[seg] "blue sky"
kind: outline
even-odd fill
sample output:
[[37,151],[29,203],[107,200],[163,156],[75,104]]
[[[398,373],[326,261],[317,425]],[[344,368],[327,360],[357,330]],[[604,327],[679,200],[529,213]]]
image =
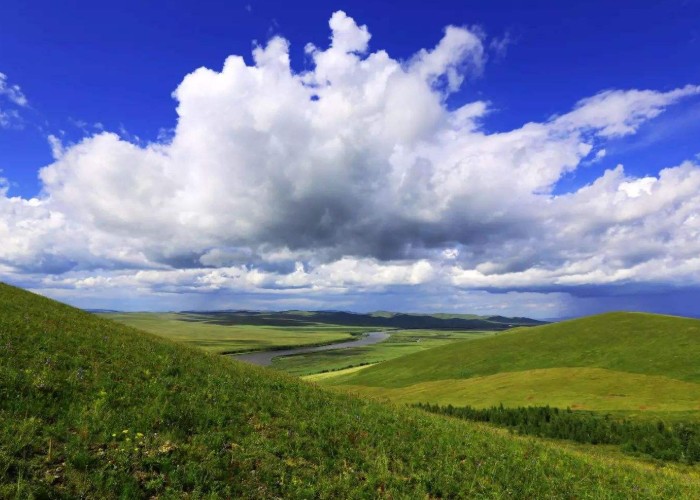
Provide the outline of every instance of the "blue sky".
[[[700,146],[700,96],[694,86],[700,84],[700,3],[675,0],[662,2],[544,2],[441,2],[426,8],[425,2],[196,2],[96,4],[92,2],[5,2],[0,33],[0,118],[0,178],[6,179],[0,214],[7,249],[0,253],[0,278],[84,306],[139,309],[190,308],[190,304],[268,308],[289,307],[503,312],[545,317],[595,312],[613,307],[697,314],[691,302],[677,298],[696,296],[698,272],[692,259],[694,183]],[[292,87],[265,82],[236,87],[257,64],[251,50],[267,46],[271,55],[287,54],[299,88],[319,87],[319,105],[295,115],[307,102],[273,102]],[[385,88],[370,111],[363,108],[369,97],[353,100],[379,73],[357,76],[361,64],[383,50],[393,62],[382,69],[416,77],[415,83]],[[351,54],[358,66],[341,74],[329,64],[331,33],[351,39],[343,54]],[[242,56],[247,68],[218,79],[195,71],[202,66],[218,73],[229,55]],[[368,122],[412,128],[380,139],[360,134]],[[421,60],[420,50],[435,51],[449,24],[461,31],[445,43],[440,62]],[[461,106],[480,103],[465,125],[446,125]],[[397,118],[387,103],[399,95],[398,110],[425,103],[424,112]],[[316,149],[293,149],[291,122]],[[319,160],[317,152],[338,146],[323,134],[330,130],[344,143]],[[329,18],[339,10],[352,22],[329,27]],[[276,35],[288,41],[284,48],[267,45]],[[629,193],[627,206],[609,191]],[[15,85],[27,103],[19,102],[9,92]],[[245,154],[235,143],[256,140]],[[586,218],[598,209],[611,219]],[[402,189],[381,190],[401,178]],[[372,208],[367,213],[353,210],[359,203]],[[341,165],[330,174],[324,161]],[[276,68],[260,77],[274,81]],[[282,150],[277,161],[270,144]],[[164,158],[150,161],[154,149]],[[248,199],[265,202],[264,211]],[[153,221],[142,212],[153,208]],[[257,116],[272,105],[271,115]]]

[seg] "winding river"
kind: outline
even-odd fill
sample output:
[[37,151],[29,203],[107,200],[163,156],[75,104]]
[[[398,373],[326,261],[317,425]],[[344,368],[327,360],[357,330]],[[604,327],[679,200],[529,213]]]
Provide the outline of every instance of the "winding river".
[[354,347],[360,347],[375,344],[387,339],[391,334],[384,332],[372,332],[365,335],[360,339],[321,346],[296,348],[292,349],[260,351],[234,355],[231,355],[234,359],[262,366],[267,366],[271,365],[273,359],[277,357],[306,353],[333,350]]

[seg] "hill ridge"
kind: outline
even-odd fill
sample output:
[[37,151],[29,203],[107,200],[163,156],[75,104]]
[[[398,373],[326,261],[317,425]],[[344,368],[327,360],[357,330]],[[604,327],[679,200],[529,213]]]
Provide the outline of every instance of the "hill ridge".
[[257,325],[300,326],[320,323],[347,326],[358,326],[384,328],[417,329],[448,329],[500,331],[516,326],[533,326],[546,324],[546,322],[524,317],[512,318],[501,316],[479,316],[443,313],[431,314],[409,313],[398,313],[383,311],[371,313],[360,313],[344,311],[276,311],[223,310],[219,311],[180,311],[181,314],[195,315],[213,324],[226,325]]
[[524,329],[518,328],[490,337],[438,347],[385,362],[349,376],[335,379],[333,383],[385,387],[402,387],[418,381],[425,382],[433,380],[466,378],[508,371],[519,371],[538,368],[573,367],[588,366],[637,373],[660,375],[692,382],[700,382],[700,320],[688,318],[632,312],[612,312]]

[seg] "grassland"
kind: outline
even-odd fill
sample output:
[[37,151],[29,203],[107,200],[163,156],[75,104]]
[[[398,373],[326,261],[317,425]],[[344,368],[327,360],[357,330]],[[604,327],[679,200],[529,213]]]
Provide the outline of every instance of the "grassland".
[[392,332],[391,337],[383,342],[368,346],[321,352],[277,358],[273,361],[272,368],[296,375],[304,376],[316,373],[342,370],[346,368],[377,363],[401,357],[435,347],[461,340],[468,340],[480,338],[496,334],[495,332],[469,331],[417,330],[400,330]]
[[569,451],[554,444],[510,436],[478,425],[324,391],[286,375],[251,366],[154,336],[22,291],[0,283],[0,498],[145,498],[283,497],[287,498],[446,497],[647,498],[698,498],[700,482],[694,475]]
[[[229,353],[320,345],[351,340],[366,332],[375,330],[375,327],[350,326],[310,323],[295,327],[292,321],[289,325],[229,324],[216,316],[192,313],[100,313],[103,317],[179,342],[204,349],[214,353]],[[395,331],[387,341],[374,345],[276,358],[271,365],[274,369],[301,376],[322,372],[341,370],[348,367],[371,364],[396,358],[459,340],[474,339],[496,334],[492,331],[454,331],[413,329]],[[302,316],[301,312],[294,312],[294,316]]]
[[[345,389],[361,394],[402,403],[432,402],[443,405],[461,405],[467,400],[471,406],[483,408],[501,404],[508,407],[549,405],[561,408],[583,409],[608,413],[629,410],[650,411],[657,415],[671,412],[692,410],[700,412],[700,384],[680,381],[665,377],[640,375],[595,368],[554,368],[519,372],[507,372],[494,375],[464,379],[450,379],[413,384],[403,388],[391,388],[344,385]],[[332,381],[332,373],[320,380]]]
[[181,313],[103,313],[102,316],[129,326],[176,341],[201,348],[214,353],[229,353],[320,345],[350,340],[363,333],[375,329],[367,327],[339,326],[333,325],[277,326],[255,325],[233,325],[211,324],[207,316]]
[[399,402],[425,402],[486,407],[502,403],[509,406],[544,405],[637,414],[698,416],[700,408],[700,320],[636,313],[612,313],[539,327],[512,330],[489,338],[450,344],[382,363],[357,372],[327,378],[322,382],[347,390]]

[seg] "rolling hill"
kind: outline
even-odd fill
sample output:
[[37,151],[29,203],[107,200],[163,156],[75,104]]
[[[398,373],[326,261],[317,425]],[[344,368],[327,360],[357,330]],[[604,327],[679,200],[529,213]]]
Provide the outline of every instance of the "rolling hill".
[[639,313],[610,313],[525,329],[519,328],[491,337],[438,347],[369,367],[365,369],[324,379],[324,383],[401,402],[426,402],[483,407],[502,403],[509,406],[526,405],[546,405],[608,411],[700,412],[700,320]]
[[700,485],[697,477],[565,449],[552,443],[517,437],[478,425],[327,392],[292,377],[243,364],[153,336],[0,283],[0,498],[157,498],[278,497],[292,498],[441,497],[501,497],[618,498],[699,497]]
[[528,318],[516,317],[463,315],[455,314],[418,314],[396,313],[383,311],[366,314],[338,311],[291,311],[277,312],[261,311],[183,311],[180,318],[184,321],[201,321],[218,325],[243,325],[288,326],[336,325],[362,327],[411,329],[442,329],[499,331],[518,326],[533,326],[545,324],[544,322]]

